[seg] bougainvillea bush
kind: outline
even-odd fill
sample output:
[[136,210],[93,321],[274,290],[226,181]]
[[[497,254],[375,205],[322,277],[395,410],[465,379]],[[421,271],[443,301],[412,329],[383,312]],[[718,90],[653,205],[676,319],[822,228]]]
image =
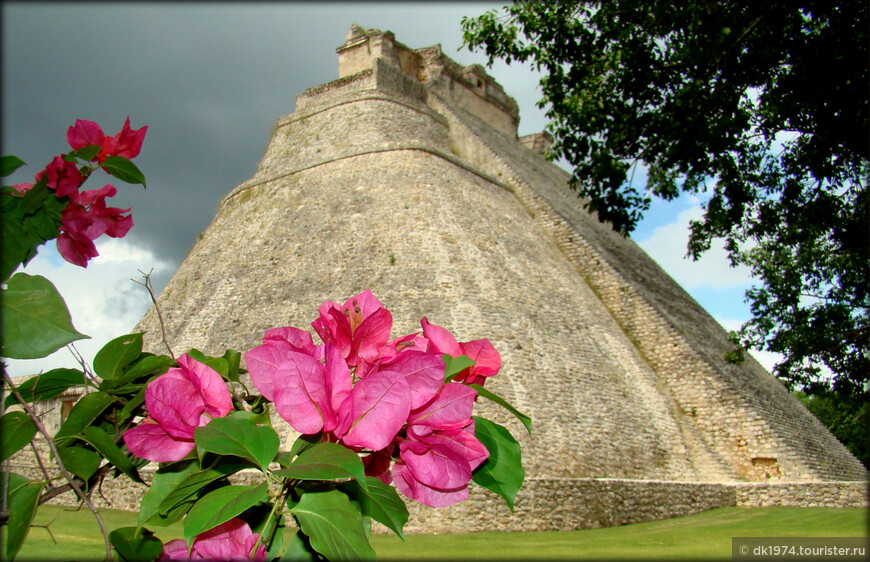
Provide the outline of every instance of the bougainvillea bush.
[[[167,344],[168,356],[143,352],[142,334],[127,334],[108,343],[94,358],[92,367],[82,361],[81,369],[60,368],[43,373],[18,386],[4,373],[6,392],[0,426],[2,461],[41,438],[49,443],[50,459],[36,458],[47,478],[35,481],[4,470],[0,522],[5,528],[4,555],[11,560],[18,552],[40,503],[72,490],[100,522],[108,557],[124,560],[237,559],[271,560],[374,559],[368,539],[373,519],[402,537],[408,514],[403,497],[437,509],[466,500],[471,480],[501,496],[511,508],[524,477],[519,444],[506,428],[472,413],[480,398],[496,402],[512,413],[530,430],[532,421],[483,386],[501,369],[501,356],[487,339],[459,342],[447,329],[421,318],[419,332],[392,337],[392,315],[369,289],[338,303],[327,301],[313,315],[312,332],[298,327],[275,327],[262,334],[262,344],[244,353],[230,349],[218,358],[191,349],[176,358]],[[2,188],[3,234],[2,357],[39,358],[84,337],[74,329],[64,302],[48,279],[14,271],[35,256],[39,245],[56,238],[58,251],[70,263],[84,267],[98,255],[93,241],[103,234],[122,238],[133,224],[129,211],[105,206],[117,190],[112,184],[86,192],[80,188],[97,168],[122,181],[145,185],[144,176],[130,160],[139,154],[147,127],[131,130],[129,117],[118,134],[108,137],[95,122],[79,120],[67,132],[71,152],[57,157],[30,182]],[[136,526],[107,531],[90,498],[106,477],[125,478],[146,487]],[[51,399],[72,386],[88,387],[54,435],[47,433],[32,405]],[[158,529],[182,520],[185,538],[162,543]],[[12,156],[2,158],[5,177],[24,163]],[[138,471],[151,461],[159,465],[147,485]],[[291,429],[300,437],[282,448],[281,437]],[[48,478],[48,465],[54,466],[62,478]]]

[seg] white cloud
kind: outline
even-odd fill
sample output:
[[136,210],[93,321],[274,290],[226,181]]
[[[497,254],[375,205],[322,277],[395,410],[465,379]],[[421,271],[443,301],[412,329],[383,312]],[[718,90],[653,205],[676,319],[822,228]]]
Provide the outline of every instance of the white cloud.
[[[125,240],[103,238],[95,242],[100,256],[90,262],[87,269],[68,264],[60,257],[52,242],[42,247],[39,255],[22,270],[31,275],[42,275],[52,282],[66,302],[76,329],[92,338],[75,342],[75,346],[89,364],[100,348],[112,339],[130,332],[152,303],[145,288],[131,280],[143,281],[139,271],[159,273],[170,267],[169,263],[158,258],[149,251],[132,245]],[[59,367],[77,367],[78,363],[68,349],[61,349],[47,358],[31,360],[6,360],[8,373],[13,376],[33,374]]]
[[748,286],[754,282],[746,266],[731,267],[727,254],[723,247],[715,244],[696,261],[686,258],[686,246],[689,234],[689,221],[702,218],[703,210],[698,204],[679,213],[676,221],[655,228],[647,239],[638,240],[638,244],[686,290],[704,287],[720,288]]

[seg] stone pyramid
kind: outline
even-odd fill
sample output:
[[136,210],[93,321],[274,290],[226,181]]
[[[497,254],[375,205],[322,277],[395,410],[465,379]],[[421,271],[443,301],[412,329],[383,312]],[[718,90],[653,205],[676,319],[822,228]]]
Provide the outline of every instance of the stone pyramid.
[[[677,515],[740,502],[755,490],[792,490],[842,505],[846,487],[863,497],[868,474],[860,463],[760,365],[750,358],[740,365],[725,362],[726,332],[639,247],[587,213],[567,185],[568,175],[539,154],[549,141],[544,133],[517,139],[518,104],[478,65],[463,67],[443,54],[439,45],[414,50],[396,41],[393,33],[353,26],[338,52],[339,78],[297,96],[295,112],[279,119],[257,173],[223,198],[216,216],[158,299],[170,343],[177,352],[194,347],[217,356],[229,348],[247,350],[259,344],[264,330],[279,326],[309,327],[322,301],[340,301],[369,287],[392,312],[396,335],[420,330],[415,323],[424,315],[464,341],[487,337],[501,353],[505,367],[487,386],[534,419],[533,437],[496,406],[481,413],[509,427],[522,443],[527,477],[512,514],[493,494],[477,488],[468,502],[442,510],[412,508],[409,530],[560,529],[603,526]],[[161,351],[159,322],[153,308],[138,325],[152,350]],[[851,486],[819,488],[823,483],[854,481]]]

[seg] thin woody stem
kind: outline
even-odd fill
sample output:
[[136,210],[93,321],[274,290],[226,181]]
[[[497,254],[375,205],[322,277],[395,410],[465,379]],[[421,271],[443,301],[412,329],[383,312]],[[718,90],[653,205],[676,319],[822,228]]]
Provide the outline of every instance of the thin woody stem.
[[164,320],[152,285],[150,276],[153,271],[152,268],[147,274],[140,270],[137,271],[144,277],[145,282],[142,282],[131,279],[132,281],[145,287],[148,291],[153,304],[157,313],[161,329],[162,341],[174,361],[176,358],[168,342]]
[[11,392],[16,398],[25,411],[30,417],[39,432],[45,437],[46,441],[54,456],[54,458],[59,470],[77,495],[93,514],[97,521],[104,539],[106,551],[106,561],[112,560],[112,549],[107,530],[105,525],[98,511],[87,496],[76,483],[74,478],[66,469],[61,460],[56,447],[51,437],[33,410],[18,391],[14,383],[4,369],[3,377]]

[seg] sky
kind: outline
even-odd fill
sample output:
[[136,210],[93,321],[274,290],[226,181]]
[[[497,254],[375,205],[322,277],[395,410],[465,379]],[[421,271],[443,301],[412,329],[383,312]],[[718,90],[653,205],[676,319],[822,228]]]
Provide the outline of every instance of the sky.
[[[74,345],[88,361],[109,340],[130,331],[151,304],[139,272],[151,272],[155,290],[160,291],[213,218],[221,198],[255,173],[277,119],[293,112],[296,94],[337,78],[336,52],[352,24],[394,32],[397,40],[414,49],[440,43],[444,53],[463,65],[487,63],[485,55],[462,48],[461,19],[500,7],[503,3],[439,2],[136,3],[2,2],[2,154],[16,154],[28,164],[6,180],[12,183],[28,181],[56,155],[68,151],[64,135],[77,118],[97,121],[108,135],[116,133],[129,115],[133,129],[149,126],[142,152],[134,161],[147,177],[147,189],[114,181],[119,191],[109,206],[131,208],[135,226],[123,240],[103,237],[96,242],[100,255],[85,270],[63,262],[51,240],[23,271],[50,278],[67,301],[76,329],[92,337]],[[736,329],[751,316],[742,295],[753,283],[746,270],[730,268],[724,252],[715,246],[697,262],[684,259],[689,220],[701,217],[700,200],[689,195],[670,202],[655,202],[632,237],[727,329]],[[539,75],[525,65],[496,63],[487,71],[517,100],[520,110],[519,135],[542,131],[547,122],[543,110],[536,107]],[[76,363],[70,351],[61,350],[47,360],[9,361],[9,373],[20,376]],[[84,187],[95,190],[111,179],[94,175]],[[776,358],[768,354],[755,354],[769,370]]]

